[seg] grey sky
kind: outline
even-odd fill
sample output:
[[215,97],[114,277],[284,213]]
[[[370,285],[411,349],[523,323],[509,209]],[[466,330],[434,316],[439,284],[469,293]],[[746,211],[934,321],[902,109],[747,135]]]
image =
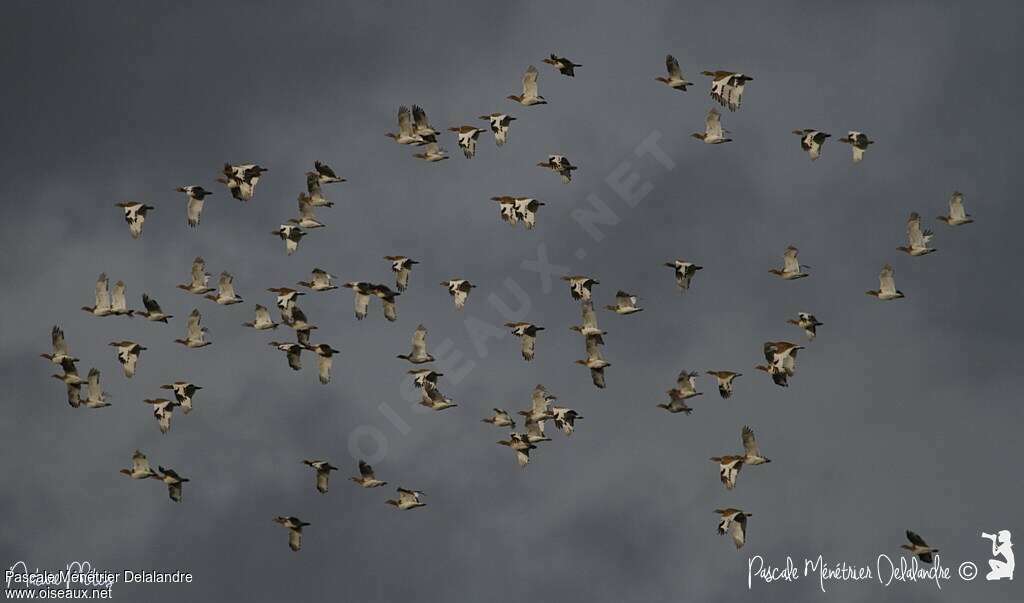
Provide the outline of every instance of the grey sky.
[[[116,586],[118,600],[523,600],[661,601],[668,600],[1021,600],[1019,583],[960,582],[955,565],[968,559],[987,570],[988,544],[978,533],[1010,528],[1024,543],[1024,492],[1015,453],[1021,420],[1016,354],[1022,335],[1018,198],[1020,9],[1015,3],[625,3],[381,5],[242,3],[15,3],[0,24],[3,123],[0,159],[4,261],[2,376],[6,389],[0,446],[7,467],[1,497],[0,561],[51,569],[82,559],[102,568],[186,570],[197,576],[190,587]],[[341,349],[330,386],[317,383],[312,355],[297,374],[265,342],[292,335],[242,329],[255,303],[272,304],[269,286],[293,285],[317,265],[347,280],[392,281],[384,255],[394,252],[419,259],[393,325],[374,303],[369,319],[357,323],[348,291],[306,295],[301,305],[319,329],[313,338]],[[823,596],[812,581],[745,587],[748,555],[870,563],[882,552],[896,558],[908,527],[940,548],[955,577],[939,591],[932,585],[833,584]],[[551,263],[598,278],[596,302],[604,306],[619,288],[639,294],[647,311],[631,317],[598,314],[607,335],[608,389],[596,390],[580,365],[579,310],[559,280],[549,292],[521,262],[535,260],[541,244]],[[439,130],[503,110],[518,117],[505,148],[484,135],[474,160],[463,158],[449,132],[441,140],[453,158],[427,165],[387,139],[399,104],[421,104]],[[524,471],[496,441],[507,434],[478,422],[494,406],[524,409],[537,382],[584,415],[571,439],[553,432]],[[443,369],[465,376],[441,386],[461,406],[440,414],[423,412],[402,397],[409,338],[420,321],[430,329],[428,343],[462,355]],[[307,237],[292,257],[268,232],[295,213],[295,198],[314,159],[326,161],[350,181],[326,191],[337,206],[319,212],[328,227]],[[81,372],[97,366],[114,407],[72,411],[41,353],[54,323],[62,325]],[[702,69],[733,69],[753,75],[739,112],[722,114],[735,142],[711,148],[692,139],[711,105]],[[802,338],[785,320],[805,309],[826,324],[802,354],[790,389],[778,388],[754,369],[763,341]],[[125,281],[134,307],[146,291],[177,317],[167,326],[84,314],[98,273]],[[668,415],[654,408],[681,370],[738,369],[735,397],[723,402],[703,375],[693,416]],[[543,326],[534,363],[524,363],[510,335],[475,345],[473,335],[508,320],[488,296],[519,309],[509,278],[528,296],[527,319]],[[212,273],[230,270],[245,304],[224,308],[176,290],[198,254]],[[752,425],[771,464],[742,471],[736,491],[725,492],[708,457],[738,451],[741,426]],[[177,414],[163,437],[143,400],[177,378],[204,385],[189,416]],[[178,506],[159,483],[130,482],[118,473],[136,448],[191,479]],[[362,491],[344,480],[356,471],[349,441],[354,430],[383,434],[385,446],[375,467],[388,488]],[[214,179],[224,161],[268,166],[251,203],[237,203]],[[490,196],[527,194],[547,202],[532,233],[502,224]],[[919,259],[897,252],[910,211],[924,215],[939,252]],[[753,513],[744,550],[716,535],[713,508],[735,505]],[[523,108],[508,101],[528,64],[538,65],[546,106]],[[788,243],[797,245],[813,276],[785,283],[768,275]],[[125,380],[107,343],[125,337],[147,345],[134,380]],[[598,242],[572,216],[599,197],[616,216]],[[176,346],[192,307],[200,308],[214,345],[198,351]],[[882,304],[864,295],[889,260],[907,300]],[[129,198],[157,206],[134,242],[114,203]],[[197,230],[186,228],[182,184],[214,189]],[[620,168],[650,184],[652,192],[632,208],[608,184]],[[933,221],[958,189],[978,222],[955,230]],[[427,491],[428,508],[403,514],[383,504],[396,484]],[[683,297],[662,263],[678,256],[706,266]],[[675,54],[694,87],[680,94],[657,83],[666,53]],[[812,165],[790,130],[809,126],[834,134]],[[301,458],[328,458],[342,468],[322,497]],[[557,151],[581,166],[569,186],[534,164]],[[457,314],[440,281],[458,275],[480,285]],[[837,139],[850,128],[878,140],[860,166]],[[300,554],[289,552],[278,513],[310,521]],[[550,51],[583,63],[572,80],[539,62]],[[675,168],[633,151],[653,135]]]

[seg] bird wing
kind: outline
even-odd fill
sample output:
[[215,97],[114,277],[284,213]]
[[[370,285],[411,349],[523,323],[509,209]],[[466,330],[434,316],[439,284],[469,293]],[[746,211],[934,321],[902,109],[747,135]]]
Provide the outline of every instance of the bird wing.
[[162,312],[160,307],[156,300],[144,293],[142,297],[144,307],[145,307],[148,312],[156,314],[161,314]]
[[398,119],[399,133],[405,136],[409,136],[413,135],[413,130],[411,116],[409,108],[405,106],[400,106],[398,110]]
[[910,215],[907,224],[907,235],[910,248],[921,248],[925,247],[924,235],[921,228],[921,217],[915,212]]
[[52,329],[51,333],[52,347],[54,355],[60,356],[61,355],[67,355],[68,351],[64,336],[63,330],[59,327],[55,325]]
[[294,551],[300,550],[301,546],[301,538],[302,536],[299,530],[289,528],[289,547]]
[[361,476],[365,478],[371,479],[375,479],[374,471],[371,465],[364,461],[360,460],[358,465]]
[[361,319],[367,316],[369,304],[369,296],[357,291],[355,293],[355,313],[357,318]]
[[224,272],[219,276],[218,289],[219,297],[228,298],[235,298],[235,293],[233,285],[233,277],[230,273]]
[[190,313],[187,323],[187,340],[201,340],[203,336],[202,329],[200,324],[201,320],[201,315],[197,308]]
[[386,319],[393,322],[397,319],[397,308],[394,297],[385,297],[381,299],[383,308],[383,312]]
[[319,161],[314,161],[314,167],[316,172],[324,176],[331,178],[337,178],[337,176],[333,169],[328,165]]
[[719,112],[713,107],[708,113],[706,117],[705,128],[706,137],[711,138],[722,138],[724,135],[721,123],[721,117]]
[[880,288],[880,293],[891,295],[896,293],[896,290],[894,278],[894,271],[890,264],[886,264],[881,271],[879,276]]
[[599,360],[603,360],[599,346],[600,336],[596,335],[588,335],[585,342],[586,348],[586,353],[588,361]]
[[745,452],[748,455],[755,456],[759,456],[759,450],[755,438],[754,433],[751,428],[745,426],[742,431],[742,440]]
[[111,304],[108,286],[108,279],[105,273],[102,273],[99,277],[96,283],[95,290],[95,305],[96,309],[105,309],[109,310],[111,308]]
[[132,473],[147,472],[151,470],[147,457],[137,450],[132,457]]
[[593,301],[588,300],[581,303],[582,321],[584,327],[598,329],[596,314],[594,310]]
[[964,199],[962,193],[956,192],[951,197],[949,201],[949,213],[951,218],[959,220],[966,218],[965,208],[963,202]]
[[906,530],[906,535],[909,541],[913,544],[925,547],[928,547],[927,543],[923,539],[921,536],[910,530]]
[[255,309],[255,322],[258,324],[266,324],[272,322],[270,317],[269,310],[265,307],[261,305],[257,305]]
[[301,358],[300,356],[302,348],[297,345],[291,345],[286,351],[288,366],[294,370],[301,370]]
[[329,356],[318,355],[317,359],[318,361],[318,373],[319,379],[322,384],[326,384],[330,382],[330,376],[333,358]]
[[532,65],[530,65],[524,74],[522,82],[523,92],[523,97],[536,97],[538,94],[538,84],[537,86],[538,73],[537,69]]
[[300,218],[305,219],[315,219],[314,207],[311,199],[308,195],[300,193],[297,199],[299,214]]
[[127,303],[125,295],[125,285],[122,281],[118,281],[114,286],[111,297],[111,308],[117,310],[127,310]]
[[426,352],[426,340],[427,330],[423,325],[419,325],[413,334],[412,343],[412,356],[423,356]]
[[737,548],[741,548],[745,542],[745,533],[747,521],[746,515],[740,511],[734,518],[729,527],[729,533],[736,547]]
[[522,337],[521,347],[522,355],[525,360],[529,361],[533,359],[535,355],[535,347],[536,337],[525,334]]
[[676,58],[671,55],[666,55],[666,67],[669,74],[673,79],[682,79],[682,73],[678,62]]
[[192,264],[191,273],[192,287],[197,288],[201,287],[206,283],[205,263],[202,257],[196,257]]

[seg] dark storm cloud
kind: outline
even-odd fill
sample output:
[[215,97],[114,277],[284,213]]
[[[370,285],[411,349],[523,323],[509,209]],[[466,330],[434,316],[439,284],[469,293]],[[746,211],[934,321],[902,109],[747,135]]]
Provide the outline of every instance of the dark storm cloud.
[[[197,575],[189,587],[115,586],[115,597],[133,600],[522,600],[822,600],[813,583],[762,585],[746,595],[747,555],[783,562],[786,555],[867,563],[883,552],[896,556],[906,527],[918,531],[955,561],[988,559],[981,530],[1020,529],[1010,512],[1024,501],[1011,450],[1020,424],[1015,353],[1022,334],[1016,260],[1021,256],[1016,159],[1020,9],[1011,4],[789,3],[766,5],[435,4],[428,7],[252,4],[14,4],[0,26],[0,69],[5,77],[0,192],[4,200],[3,381],[7,389],[0,441],[6,465],[0,557],[51,569],[82,558],[102,568],[184,569]],[[301,304],[319,328],[314,339],[342,348],[330,387],[315,383],[312,357],[294,374],[264,334],[241,329],[254,303],[271,304],[266,287],[292,284],[318,265],[347,280],[390,281],[389,252],[420,258],[394,325],[379,315],[356,323],[348,291],[308,295]],[[566,329],[580,317],[561,280],[548,292],[523,262],[536,260],[541,243],[551,263],[598,278],[597,303],[604,305],[620,287],[640,295],[646,312],[628,319],[601,312],[609,362],[607,391],[591,387],[577,337]],[[477,116],[501,109],[517,116],[508,146],[498,149],[486,134],[475,159],[467,162],[446,134],[451,161],[426,166],[386,139],[399,104],[424,105],[435,128],[480,123]],[[522,409],[537,382],[586,416],[570,440],[556,434],[523,472],[480,419],[493,406]],[[441,414],[423,412],[404,397],[402,354],[421,321],[459,379],[442,386],[461,406]],[[113,408],[71,412],[41,359],[51,324],[61,323],[81,368],[100,367]],[[337,207],[320,212],[328,228],[310,235],[291,258],[268,232],[293,212],[313,159],[324,159],[350,180],[329,192]],[[753,370],[763,341],[800,337],[784,318],[809,309],[826,323],[787,391]],[[737,69],[753,75],[741,111],[722,115],[736,142],[709,148],[691,139],[709,107],[703,68]],[[1013,584],[952,583],[943,587],[836,584],[827,600],[962,600],[980,591],[991,601],[1016,600]],[[177,317],[169,326],[85,316],[95,276],[125,280],[133,306],[146,291]],[[398,514],[381,502],[390,492],[351,489],[352,447],[373,453],[372,438],[381,436],[379,477],[428,492],[426,510]],[[665,416],[653,407],[681,370],[739,369],[736,397],[722,402],[703,376],[693,416]],[[198,253],[213,273],[230,270],[245,304],[224,309],[176,290]],[[772,464],[742,473],[736,491],[725,492],[708,457],[736,450],[742,425],[751,424]],[[171,432],[161,437],[143,400],[179,377],[204,385],[190,416],[175,415]],[[117,474],[136,448],[191,478],[182,505],[172,505],[160,484],[132,482]],[[552,51],[583,63],[573,81],[542,68],[539,88],[552,104],[526,109],[509,103],[524,69]],[[504,305],[543,325],[535,363],[523,364],[513,337],[480,339],[507,319]],[[222,162],[257,162],[271,168],[246,206],[213,181]],[[547,201],[533,233],[506,227],[489,196],[522,193]],[[919,211],[936,231],[937,254],[913,260],[898,253],[909,211]],[[747,547],[739,552],[713,532],[719,505],[753,511]],[[214,190],[197,231],[188,231],[177,186],[195,183]],[[784,283],[767,275],[788,243],[799,246],[812,278]],[[128,336],[148,345],[134,380],[125,380],[107,343]],[[977,223],[954,231],[934,222],[953,189],[963,190]],[[193,306],[201,309],[214,346],[188,351],[173,344]],[[132,241],[114,203],[127,198],[156,204],[140,241]],[[678,296],[664,262],[679,256],[705,265],[688,294]],[[865,296],[888,260],[906,299],[883,305]],[[821,159],[811,165],[790,130],[808,126],[833,133]],[[682,95],[653,82],[671,51],[695,86]],[[315,494],[307,457],[327,457],[342,467],[326,497]],[[288,551],[276,514],[295,514],[312,523],[297,556]],[[857,167],[837,139],[848,129],[866,130],[878,142]],[[556,151],[581,166],[569,187],[533,164]],[[480,285],[460,315],[438,282],[456,275]],[[651,191],[631,207],[610,185],[632,175]],[[578,219],[596,203],[607,208],[599,241]],[[634,150],[653,135],[675,167]]]

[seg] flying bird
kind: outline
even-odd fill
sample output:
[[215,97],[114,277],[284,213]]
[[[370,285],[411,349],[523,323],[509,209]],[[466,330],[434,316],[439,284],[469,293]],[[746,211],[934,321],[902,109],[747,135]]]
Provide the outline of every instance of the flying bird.
[[373,488],[382,486],[387,484],[387,481],[382,481],[376,478],[372,466],[361,459],[358,464],[360,475],[357,477],[350,477],[351,480],[364,488]]
[[574,422],[585,418],[575,410],[564,407],[552,406],[551,409],[555,426],[567,436],[573,435],[574,427]]
[[696,272],[703,269],[703,267],[690,262],[684,261],[679,258],[671,262],[665,262],[664,266],[669,267],[674,269],[677,288],[681,292],[687,291],[690,287],[691,282]]
[[188,283],[176,285],[178,288],[193,294],[202,295],[215,290],[208,286],[209,279],[211,275],[205,271],[205,262],[203,258],[197,256],[193,261],[191,269],[191,277]]
[[367,282],[353,281],[342,284],[343,287],[351,289],[354,293],[355,313],[357,320],[362,320],[367,316],[369,305],[369,297],[374,294],[374,284]]
[[620,315],[628,315],[643,311],[643,308],[637,306],[638,297],[625,291],[619,290],[616,294],[616,305],[606,305],[605,308]]
[[124,340],[109,343],[109,345],[117,348],[117,357],[122,367],[125,378],[130,378],[134,376],[141,351],[147,350],[147,348],[129,340]]
[[603,335],[607,333],[598,327],[596,315],[592,301],[586,300],[581,303],[581,311],[582,325],[576,326],[571,326],[570,329],[577,332],[584,337],[594,337],[598,344],[604,345]]
[[518,414],[525,417],[525,423],[537,422],[552,419],[554,416],[550,409],[550,403],[558,398],[549,393],[542,384],[538,384],[534,389],[531,395],[531,409],[524,411],[519,411]]
[[507,99],[514,101],[524,106],[530,106],[540,104],[547,104],[546,99],[538,94],[538,87],[537,83],[538,73],[537,69],[531,64],[524,74],[522,81],[522,95],[509,95]]
[[302,463],[312,468],[316,471],[316,487],[317,491],[323,494],[328,492],[328,484],[330,472],[339,469],[325,460],[303,460]]
[[181,407],[184,414],[191,412],[193,405],[193,396],[203,387],[184,381],[177,381],[173,383],[161,385],[159,389],[170,390],[174,393],[176,404]]
[[489,121],[491,130],[494,135],[496,146],[502,146],[507,142],[510,131],[510,123],[517,118],[504,113],[492,113],[492,114],[480,116],[480,119]]
[[458,145],[462,150],[466,158],[473,158],[476,152],[477,144],[479,137],[485,130],[467,125],[456,127],[449,127],[449,131],[456,133]]
[[311,197],[305,193],[298,193],[297,201],[299,217],[287,220],[288,223],[309,230],[326,227],[327,226],[316,218],[315,211],[315,207]]
[[895,272],[891,265],[887,263],[883,267],[879,275],[879,290],[868,290],[866,293],[880,300],[886,301],[903,298],[905,297],[903,293],[896,288],[894,277]]
[[299,343],[291,342],[283,342],[271,341],[268,345],[272,346],[281,351],[286,353],[287,360],[289,367],[296,371],[301,370],[301,352],[304,348]]
[[720,457],[711,457],[710,460],[719,464],[719,469],[720,479],[727,490],[731,490],[735,488],[737,477],[744,463],[744,456],[727,455]]
[[398,112],[398,133],[386,133],[387,137],[391,138],[400,145],[421,145],[425,144],[429,141],[415,131],[412,119],[411,110],[405,105],[399,107]]
[[922,562],[931,564],[933,561],[933,553],[939,552],[939,549],[931,547],[924,541],[922,537],[912,531],[908,530],[906,532],[907,539],[910,541],[910,544],[904,544],[899,547],[910,551],[912,555],[917,556]]
[[585,366],[590,370],[593,384],[599,388],[605,388],[605,378],[604,369],[612,365],[602,357],[600,350],[600,342],[597,336],[588,336],[586,339],[586,359],[580,360],[576,360],[575,363]]
[[108,278],[105,273],[101,273],[98,278],[95,285],[95,300],[93,306],[83,306],[81,309],[96,316],[107,316],[112,314],[112,306],[108,286]]
[[421,364],[435,361],[435,358],[426,351],[426,341],[427,329],[420,323],[414,332],[412,339],[412,348],[409,354],[400,354],[396,357],[402,359],[414,364]]
[[111,294],[111,315],[133,317],[134,311],[128,308],[126,293],[126,286],[124,282],[120,280],[116,282]]
[[744,465],[753,466],[769,463],[772,461],[761,454],[752,429],[748,426],[744,426],[741,432],[741,437],[744,449],[743,462]]
[[302,529],[312,524],[303,521],[296,517],[290,516],[277,516],[273,520],[289,530],[289,546],[291,550],[296,552],[300,550],[302,537]]
[[974,222],[974,218],[965,212],[964,203],[964,195],[958,191],[953,193],[948,203],[948,215],[944,216],[939,216],[937,219],[951,226],[957,226]]
[[742,376],[743,374],[726,370],[721,371],[707,371],[707,374],[714,376],[716,378],[719,394],[724,399],[730,398],[733,392],[733,382],[735,378]]
[[721,124],[721,115],[715,108],[711,108],[706,116],[705,123],[705,131],[702,133],[693,133],[691,136],[702,141],[706,144],[721,144],[731,142],[733,139],[724,137],[726,133]]
[[669,54],[665,59],[666,68],[668,73],[668,77],[660,76],[654,79],[665,84],[669,87],[676,90],[686,91],[691,82],[685,80],[677,59],[673,55]]
[[51,330],[51,341],[52,353],[44,353],[39,356],[45,358],[54,364],[61,365],[66,359],[76,363],[79,359],[71,356],[70,355],[63,331],[59,326],[54,325]]
[[171,400],[160,398],[155,399],[144,399],[145,403],[152,405],[153,409],[153,416],[157,419],[159,429],[162,434],[166,434],[170,428],[170,422],[173,415],[173,410],[177,403]]
[[529,454],[530,450],[537,449],[536,445],[530,442],[528,434],[514,433],[510,433],[509,440],[499,440],[497,444],[508,447],[514,451],[519,467],[525,467],[529,462]]
[[207,294],[205,298],[213,301],[220,305],[230,305],[242,303],[243,299],[236,294],[233,283],[233,275],[225,271],[220,274],[218,285],[218,293],[215,295],[211,294]]
[[146,292],[142,296],[143,305],[145,310],[135,312],[149,321],[166,323],[174,316],[164,313],[157,301],[149,296]]
[[747,520],[752,514],[733,508],[727,508],[725,509],[715,509],[714,512],[720,515],[720,521],[718,525],[718,534],[723,535],[729,533],[737,549],[741,548],[745,542]]
[[912,212],[909,217],[907,223],[906,230],[908,241],[908,245],[898,247],[897,249],[915,257],[929,254],[937,250],[928,246],[933,236],[932,230],[922,230],[921,225],[921,216],[916,212]]
[[397,320],[397,314],[396,297],[401,295],[399,292],[393,291],[387,286],[382,284],[375,284],[370,293],[381,300],[384,316],[388,321],[393,322]]
[[290,255],[296,251],[301,238],[307,234],[301,227],[293,224],[281,224],[277,230],[271,232],[270,234],[277,236],[285,242],[287,255]]
[[515,336],[521,338],[521,349],[522,357],[527,361],[533,360],[535,353],[535,344],[538,331],[544,330],[544,327],[535,325],[527,322],[507,322],[504,326],[511,329],[511,333]]
[[467,279],[450,279],[440,283],[441,286],[446,287],[453,300],[456,310],[463,310],[471,290],[477,286],[472,284]]
[[150,468],[149,462],[146,456],[137,449],[132,456],[132,466],[128,469],[121,469],[119,472],[135,479],[159,478],[160,476]]
[[858,163],[862,161],[865,153],[869,145],[874,144],[875,141],[869,139],[867,135],[861,132],[855,131],[849,131],[847,136],[839,139],[839,142],[851,145],[852,153],[853,163]]
[[319,268],[313,268],[310,281],[298,281],[298,285],[311,289],[318,292],[333,290],[339,288],[333,284],[331,280],[337,277]]
[[172,501],[177,502],[181,502],[182,498],[182,484],[191,480],[181,476],[177,472],[172,469],[163,467],[158,465],[158,469],[160,474],[157,478],[164,482],[168,487],[169,496]]
[[218,182],[227,186],[232,196],[239,201],[247,202],[252,199],[256,185],[264,172],[269,170],[256,164],[249,164],[233,165],[225,163],[222,169],[222,175],[217,178]]
[[175,339],[174,341],[183,345],[189,348],[203,348],[213,343],[205,340],[205,333],[209,332],[207,328],[201,326],[201,315],[198,309],[193,309],[189,316],[187,324],[187,333],[185,339]]
[[307,349],[313,352],[317,355],[319,380],[321,384],[328,384],[331,379],[331,371],[334,355],[341,352],[333,348],[328,344],[322,343],[314,346],[307,346]]
[[808,153],[809,157],[813,161],[819,158],[824,144],[831,135],[824,132],[812,129],[804,129],[800,130],[794,130],[792,133],[801,137],[801,148]]
[[807,277],[810,275],[802,271],[802,268],[811,268],[806,265],[802,267],[798,259],[799,250],[790,244],[786,249],[783,255],[784,264],[782,269],[770,269],[769,272],[785,280],[793,280]]
[[744,74],[717,70],[715,71],[703,71],[701,74],[712,78],[710,96],[720,104],[732,111],[736,111],[740,106],[746,83],[754,79]]
[[574,69],[577,67],[581,67],[582,65],[573,63],[572,61],[567,58],[558,56],[552,53],[546,58],[542,60],[544,63],[550,65],[559,71],[560,73],[569,77],[574,77]]
[[446,150],[442,148],[435,141],[427,143],[423,152],[419,153],[414,153],[413,157],[430,162],[437,162],[448,159],[449,157]]
[[492,416],[480,420],[483,422],[488,423],[497,427],[502,427],[515,428],[515,422],[511,415],[506,410],[494,407]]
[[795,325],[804,330],[804,332],[808,340],[813,340],[816,336],[816,328],[823,325],[823,323],[819,322],[814,315],[807,312],[799,312],[796,319],[787,319],[787,323]]
[[419,404],[436,411],[440,411],[459,406],[442,394],[435,384],[425,380],[421,386],[421,398]]
[[396,488],[399,496],[398,500],[389,499],[384,502],[401,510],[409,510],[421,507],[426,506],[426,503],[421,502],[420,498],[425,495],[422,491],[410,490],[400,487]]
[[80,377],[74,360],[70,358],[64,358],[60,364],[62,368],[62,374],[53,374],[52,377],[61,381],[66,385],[67,400],[70,406],[74,408],[80,407],[81,403],[81,389],[85,381]]
[[123,210],[125,221],[128,223],[131,236],[134,240],[140,238],[147,213],[156,207],[148,205],[142,203],[125,201],[115,205]]
[[204,198],[213,194],[212,192],[206,190],[201,186],[186,186],[175,189],[178,192],[185,193],[187,197],[187,205],[186,209],[187,221],[188,226],[195,228],[199,225],[200,219],[204,204]]
[[436,136],[441,133],[435,129],[430,125],[425,111],[418,105],[412,105],[412,114],[414,129],[416,134],[422,137],[428,142],[436,142]]
[[242,323],[244,326],[260,330],[276,329],[280,325],[272,320],[268,309],[262,305],[256,304],[255,309],[255,318],[253,321]]
[[572,298],[576,301],[591,301],[592,297],[592,286],[601,282],[589,277],[580,275],[573,276],[565,276],[561,277],[562,280],[568,282]]
[[670,399],[669,403],[660,403],[655,406],[659,407],[673,414],[682,413],[687,415],[691,414],[693,409],[686,404],[685,401],[688,396],[684,396],[678,389],[673,388],[667,391]]
[[346,178],[339,177],[336,173],[330,166],[323,162],[316,160],[314,163],[314,171],[307,172],[307,176],[311,175],[315,177],[318,184],[322,185],[346,182]]
[[391,270],[395,273],[396,279],[396,289],[400,292],[404,292],[408,286],[409,278],[411,270],[414,265],[419,264],[419,262],[405,256],[399,255],[390,255],[383,258],[391,262]]
[[563,155],[557,154],[551,154],[546,161],[540,162],[536,165],[547,169],[559,175],[563,183],[567,184],[571,182],[572,176],[572,172],[578,169],[578,166],[572,165],[568,158]]

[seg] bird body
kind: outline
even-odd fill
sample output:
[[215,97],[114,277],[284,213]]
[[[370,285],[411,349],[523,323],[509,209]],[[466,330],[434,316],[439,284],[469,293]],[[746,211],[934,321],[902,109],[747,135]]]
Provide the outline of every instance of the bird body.
[[688,86],[692,84],[684,78],[682,71],[676,58],[671,54],[666,56],[665,62],[668,75],[667,77],[661,76],[655,78],[655,80],[663,83],[675,90],[686,91]]
[[391,262],[391,270],[395,273],[396,281],[396,288],[399,292],[403,292],[407,289],[411,270],[414,265],[419,264],[419,262],[405,256],[399,255],[384,256],[383,258]]
[[740,106],[746,83],[754,79],[742,73],[738,73],[721,70],[714,71],[703,71],[701,74],[712,78],[710,96],[720,104],[732,111],[736,111]]
[[525,106],[531,106],[541,104],[547,104],[546,99],[538,94],[538,89],[537,80],[539,75],[537,69],[531,64],[524,74],[522,81],[522,95],[510,95],[506,98]]
[[953,193],[948,203],[949,208],[947,216],[939,216],[937,219],[951,226],[957,226],[974,222],[974,219],[968,214],[966,214],[964,206],[964,195],[958,191]]
[[150,468],[149,462],[146,456],[137,449],[132,456],[132,467],[128,469],[121,469],[120,473],[124,474],[134,479],[140,479],[155,478],[159,479],[159,475]]
[[879,275],[879,290],[868,290],[866,293],[880,300],[887,301],[905,297],[903,293],[896,288],[894,278],[895,272],[891,265],[887,263],[883,267]]
[[426,351],[426,341],[427,329],[420,323],[414,332],[412,339],[412,348],[409,354],[403,354],[397,355],[398,358],[406,360],[411,363],[416,364],[421,364],[435,361],[435,358]]
[[573,63],[572,61],[564,57],[560,57],[552,53],[548,57],[543,59],[543,62],[550,65],[559,71],[560,73],[569,77],[574,77],[574,69],[577,67],[581,67],[582,65]]
[[510,130],[510,123],[517,118],[504,113],[492,113],[492,114],[480,116],[480,119],[488,121],[490,125],[491,130],[494,135],[496,146],[502,146],[507,143]]
[[192,349],[206,347],[213,343],[206,340],[204,335],[208,332],[207,328],[201,326],[201,315],[198,309],[193,309],[189,316],[187,324],[187,333],[185,339],[175,339],[175,342]]
[[825,142],[831,135],[824,132],[812,129],[804,129],[800,130],[794,130],[792,133],[801,137],[801,147],[809,156],[812,162],[820,157],[823,146]]
[[839,139],[839,142],[851,145],[853,163],[858,163],[862,161],[865,153],[869,145],[874,144],[875,141],[870,140],[866,134],[856,131],[849,131],[847,136]]
[[233,165],[225,163],[222,169],[222,174],[216,180],[228,187],[229,191],[234,198],[240,201],[246,202],[251,200],[254,194],[255,187],[264,172],[269,170],[256,164],[247,164]]
[[[785,280],[793,280],[808,277],[809,275],[803,271],[798,259],[799,250],[790,244],[785,251],[783,256],[784,262],[782,269],[770,269],[769,272]],[[807,268],[807,265],[802,268]]]
[[386,500],[385,502],[401,510],[409,510],[425,506],[427,503],[421,502],[420,498],[425,495],[422,491],[410,490],[400,487],[396,489],[400,496],[397,500],[393,499]]
[[813,314],[806,312],[799,312],[796,319],[788,319],[787,323],[795,325],[804,330],[804,332],[808,340],[813,340],[816,336],[816,328],[823,325],[823,323],[819,322]]
[[456,310],[462,310],[472,289],[477,287],[468,280],[458,278],[454,278],[441,282],[440,285],[446,287],[453,300]]
[[312,468],[316,471],[316,487],[317,491],[323,494],[328,492],[329,472],[339,469],[325,460],[303,460],[302,463]]
[[521,353],[524,360],[529,361],[533,360],[535,353],[535,344],[538,331],[544,330],[544,327],[535,325],[527,322],[510,322],[503,325],[510,329],[513,335],[521,339]]
[[350,480],[365,488],[373,488],[382,486],[388,483],[386,481],[382,481],[376,478],[372,466],[361,459],[358,464],[360,475],[357,477],[351,477]]
[[929,564],[933,562],[933,553],[939,552],[939,549],[931,547],[923,540],[923,538],[914,532],[907,530],[906,535],[911,544],[902,544],[900,548],[908,550],[913,555],[918,557],[922,561]]
[[664,263],[664,266],[674,268],[677,287],[681,292],[688,290],[696,272],[703,269],[704,267],[679,259],[673,261]]
[[912,212],[909,217],[907,223],[906,230],[908,241],[908,245],[898,247],[897,249],[915,257],[926,255],[937,250],[928,246],[933,236],[932,231],[921,229],[921,216],[916,212]]
[[747,523],[747,518],[751,517],[752,513],[747,513],[739,509],[731,508],[715,509],[715,513],[719,514],[720,520],[718,527],[718,533],[722,535],[729,533],[737,549],[741,548],[745,542],[745,535]]
[[273,520],[289,530],[289,546],[291,550],[296,552],[300,550],[302,537],[302,529],[312,524],[303,521],[296,517],[290,516],[277,516]]
[[643,308],[637,306],[638,297],[625,291],[619,290],[616,294],[616,305],[606,305],[605,308],[620,315],[629,315],[643,311]]
[[711,108],[706,116],[705,125],[705,131],[702,133],[693,133],[691,136],[700,140],[707,144],[721,144],[731,142],[733,139],[724,137],[726,133],[721,124],[721,115],[715,108]]
[[724,399],[730,398],[733,392],[733,382],[735,378],[742,376],[743,374],[726,370],[720,371],[707,371],[707,374],[714,376],[716,378],[719,392],[721,397]]
[[133,239],[141,238],[142,228],[148,212],[156,208],[143,203],[126,201],[115,205],[123,210],[125,220],[129,226],[130,234]]
[[197,227],[200,221],[200,217],[203,209],[205,197],[214,194],[206,190],[201,186],[192,185],[176,188],[177,192],[185,193],[187,198],[187,205],[186,209],[187,221],[187,225],[193,228]]

